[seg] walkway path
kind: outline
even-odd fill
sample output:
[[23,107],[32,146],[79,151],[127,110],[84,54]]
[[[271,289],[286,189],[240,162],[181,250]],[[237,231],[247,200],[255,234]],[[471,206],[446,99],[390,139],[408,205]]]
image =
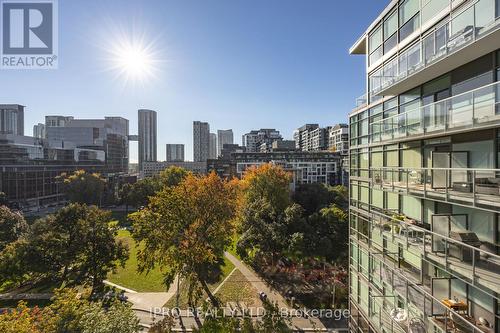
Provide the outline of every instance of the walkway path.
[[[290,308],[286,302],[283,296],[275,290],[267,283],[261,278],[250,268],[229,252],[225,252],[225,255],[245,277],[254,287],[258,292],[263,291],[267,296],[268,300],[274,303],[277,303],[278,307],[282,309],[285,308]],[[311,327],[310,324],[312,324],[314,328],[321,330],[326,329],[322,322],[316,318],[311,318],[307,319],[303,318],[294,318],[292,321],[293,328],[300,329],[304,330],[304,328]]]
[[167,292],[138,292],[124,287],[110,282],[105,280],[104,283],[111,286],[121,290],[124,290],[129,302],[133,304],[132,308],[141,310],[150,311],[151,309],[163,307],[163,305],[172,297],[176,295],[177,289],[177,276]]
[[258,292],[263,291],[267,296],[270,302],[277,303],[280,308],[289,308],[282,295],[273,289],[252,270],[250,268],[229,252],[225,252],[225,256],[234,264],[235,268],[239,269],[240,271],[245,277],[253,286]]

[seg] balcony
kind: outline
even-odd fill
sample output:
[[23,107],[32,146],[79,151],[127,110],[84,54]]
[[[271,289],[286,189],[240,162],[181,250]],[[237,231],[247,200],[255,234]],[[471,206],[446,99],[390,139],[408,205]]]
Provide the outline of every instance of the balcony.
[[399,141],[405,138],[415,138],[432,135],[439,135],[461,131],[468,129],[478,129],[490,126],[498,126],[500,119],[500,82],[497,82],[430,104],[371,123],[372,143],[381,142]]
[[500,212],[500,169],[445,168],[395,168],[387,167],[385,168],[373,168],[369,170],[369,174],[371,185],[375,188],[396,192],[407,193],[413,196],[479,208],[495,212]]
[[357,112],[356,111],[361,109],[366,106],[367,106],[368,102],[367,104],[368,98],[367,100],[367,95],[366,93],[356,98],[355,105],[355,109],[354,107],[353,112]]
[[[397,244],[401,244],[404,249],[416,255],[438,267],[442,267],[447,272],[455,277],[472,285],[493,297],[492,290],[496,290],[500,276],[500,256],[490,251],[475,247],[452,238],[447,235],[431,231],[415,224],[415,221],[398,221],[382,213],[372,212],[366,221],[366,227],[362,230],[351,229],[351,236],[378,252],[372,252],[373,257],[391,263],[409,280],[415,283],[426,285],[430,288],[430,278],[421,275],[419,270],[407,263],[405,259],[397,250]],[[384,239],[392,244],[395,244],[395,252],[389,252],[390,249],[384,246]],[[466,258],[457,253],[457,248],[470,255]]]
[[[397,318],[396,325],[405,332],[433,332],[433,327],[437,327],[443,332],[495,332],[494,327],[483,325],[479,319],[480,314],[473,311],[467,305],[467,299],[461,299],[456,307],[454,302],[440,294],[433,294],[434,282],[432,278],[426,274],[416,273],[408,269],[404,262],[404,257],[400,257],[399,252],[392,253],[387,250],[377,250],[377,247],[371,247],[369,265],[367,275],[373,288],[371,294],[374,300],[381,301],[373,312],[373,304],[371,304],[371,320],[377,325],[382,324],[384,314],[394,318],[392,313],[396,306],[392,299],[398,295],[407,301],[402,308],[404,315]],[[391,219],[375,213],[374,218],[370,221],[372,237],[376,233],[384,233],[388,243],[393,236],[402,244],[407,243],[407,249],[415,253],[423,253],[426,261],[431,259],[434,243],[439,237],[439,242],[464,246],[468,245],[430,231],[400,221],[396,222],[401,231],[395,232],[393,227],[392,231],[385,227],[388,223],[395,222]],[[468,267],[468,277],[473,274],[472,280],[484,273],[477,270],[480,263],[479,259]],[[500,273],[497,268],[491,268],[490,273],[496,274],[496,278],[491,279],[491,285],[493,289],[484,292],[497,299],[491,290],[495,290]],[[439,255],[452,263],[458,261],[450,255],[451,250]],[[378,286],[382,280],[392,287],[392,291]],[[412,325],[426,329],[419,331],[411,330]],[[479,253],[477,258],[482,257],[482,250],[473,249]],[[445,282],[457,278],[453,274]],[[491,254],[498,261],[500,256]],[[374,259],[381,263],[374,266]],[[406,232],[410,230],[414,233],[411,236]],[[419,242],[418,248],[415,247],[414,242]],[[351,236],[357,232],[351,229]],[[383,325],[392,329],[393,325]],[[462,275],[458,275],[458,279],[463,279]],[[489,319],[493,325],[494,320]],[[438,278],[437,283],[441,283]]]
[[394,58],[386,62],[383,67],[370,75],[371,96],[380,95],[386,96],[397,95],[437,77],[484,55],[494,51],[500,47],[500,39],[499,20],[495,19],[494,8],[492,13],[485,13],[482,7],[483,3],[479,0],[461,13],[433,30],[415,44],[402,51]]

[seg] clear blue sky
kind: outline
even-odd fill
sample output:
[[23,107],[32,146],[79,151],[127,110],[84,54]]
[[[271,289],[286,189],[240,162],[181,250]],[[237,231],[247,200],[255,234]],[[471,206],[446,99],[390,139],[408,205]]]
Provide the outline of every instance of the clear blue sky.
[[[130,120],[130,132],[137,133],[137,108],[150,108],[158,111],[158,159],[164,160],[166,143],[186,143],[186,158],[192,160],[192,120],[209,121],[211,130],[233,128],[235,141],[240,144],[242,134],[252,129],[263,128],[278,128],[286,138],[291,138],[293,130],[305,123],[318,123],[324,126],[347,121],[347,115],[354,105],[355,98],[364,92],[364,59],[360,56],[348,56],[348,49],[389,1],[369,0],[175,0],[59,0],[59,70],[1,71],[0,103],[17,103],[25,105],[25,132],[30,135],[34,124],[43,121],[46,114],[72,115],[81,118],[101,118],[105,115],[122,116]],[[106,46],[112,43],[118,28],[128,36],[138,31],[155,43],[156,57],[163,61],[155,79],[150,80],[143,86],[122,83],[113,72],[105,71]],[[131,146],[131,162],[137,159],[137,145]]]

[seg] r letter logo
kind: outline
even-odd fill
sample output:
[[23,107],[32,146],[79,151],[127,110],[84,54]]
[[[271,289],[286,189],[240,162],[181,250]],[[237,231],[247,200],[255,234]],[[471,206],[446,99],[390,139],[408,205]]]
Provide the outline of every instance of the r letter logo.
[[29,1],[9,0],[0,0],[1,6],[2,31],[1,36],[2,40],[1,65],[1,69],[18,69],[57,68],[57,3],[53,0],[33,0]]

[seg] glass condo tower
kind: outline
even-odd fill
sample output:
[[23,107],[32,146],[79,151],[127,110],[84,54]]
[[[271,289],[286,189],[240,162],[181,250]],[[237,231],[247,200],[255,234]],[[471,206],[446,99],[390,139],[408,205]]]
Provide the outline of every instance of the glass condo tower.
[[400,332],[500,332],[500,17],[500,0],[463,1],[459,0],[393,0],[351,48],[349,53],[366,55],[366,94],[356,100],[356,107],[350,114],[350,332]]

